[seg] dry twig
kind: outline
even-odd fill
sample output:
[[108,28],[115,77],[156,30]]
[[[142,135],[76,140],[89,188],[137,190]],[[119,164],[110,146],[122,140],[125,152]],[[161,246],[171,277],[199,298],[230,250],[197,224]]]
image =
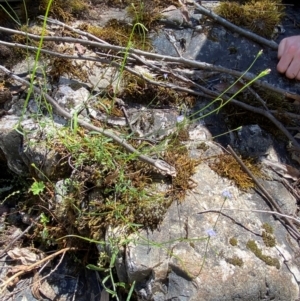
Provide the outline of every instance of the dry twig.
[[0,293],[4,293],[3,292],[9,284],[19,277],[26,273],[30,272],[45,262],[49,260],[51,260],[58,255],[62,253],[64,253],[71,250],[75,250],[75,248],[68,247],[63,249],[62,249],[42,259],[29,266],[22,265],[20,268],[21,270],[10,277],[6,280],[1,283],[0,286]]

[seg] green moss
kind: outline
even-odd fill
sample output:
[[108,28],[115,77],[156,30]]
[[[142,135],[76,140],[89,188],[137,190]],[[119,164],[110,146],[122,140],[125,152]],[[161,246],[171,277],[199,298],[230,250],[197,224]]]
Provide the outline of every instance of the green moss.
[[280,268],[280,264],[278,259],[270,256],[266,255],[263,254],[261,249],[257,246],[256,242],[252,240],[248,240],[246,247],[253,252],[256,256],[257,257],[263,261],[268,265],[270,266],[274,266],[278,269]]
[[237,266],[242,267],[244,262],[243,261],[242,259],[236,256],[231,257],[233,258],[228,258],[224,259],[227,260],[225,261],[235,266]]
[[275,237],[271,234],[270,234],[265,231],[263,231],[262,236],[262,240],[263,238],[264,244],[268,247],[274,247],[276,245],[276,241]]
[[264,244],[268,247],[274,247],[276,244],[276,240],[273,234],[273,228],[270,224],[266,223],[265,222],[262,226],[262,227],[265,231],[262,232],[262,237]]
[[238,242],[236,238],[235,237],[231,237],[233,238],[230,238],[229,243],[233,246],[237,246]]
[[269,224],[268,223],[264,223],[262,226],[263,229],[269,234],[273,234],[274,230],[273,232],[273,227]]

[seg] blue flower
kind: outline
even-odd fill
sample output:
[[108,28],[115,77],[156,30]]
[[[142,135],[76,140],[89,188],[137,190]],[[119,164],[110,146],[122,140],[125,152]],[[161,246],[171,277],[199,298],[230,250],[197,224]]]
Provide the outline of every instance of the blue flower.
[[232,198],[232,194],[227,190],[225,190],[222,192],[222,196],[226,198],[231,199]]
[[212,229],[208,229],[210,230],[206,230],[206,232],[209,237],[213,237],[217,235],[217,233]]
[[185,115],[181,115],[177,116],[177,123],[179,123],[183,121],[185,117],[183,116]]

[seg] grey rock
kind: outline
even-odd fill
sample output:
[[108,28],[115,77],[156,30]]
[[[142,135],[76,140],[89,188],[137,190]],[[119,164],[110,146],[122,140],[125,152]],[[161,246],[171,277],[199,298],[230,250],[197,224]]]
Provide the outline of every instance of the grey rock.
[[238,136],[237,147],[241,155],[253,157],[267,156],[270,151],[270,149],[273,144],[273,142],[270,135],[268,134],[257,125],[247,125],[242,127],[242,129],[238,131]]
[[16,129],[19,119],[17,116],[11,115],[4,115],[0,120],[0,147],[6,159],[7,164],[10,170],[14,172],[19,175],[23,175],[23,174],[28,172],[28,168],[25,164],[23,160],[20,152],[21,152],[20,148],[22,144],[22,135],[16,131]]
[[55,171],[61,158],[60,154],[46,141],[51,137],[53,142],[56,136],[58,128],[61,127],[59,124],[55,124],[51,118],[43,117],[37,121],[32,119],[27,119],[21,123],[24,134],[21,156],[25,164],[30,168],[33,163],[36,167],[35,171],[39,176],[40,179],[46,179],[45,177],[50,179],[56,176]]
[[[128,277],[130,282],[136,281],[140,300],[193,300],[197,301],[230,300],[296,300],[299,290],[295,277],[299,281],[299,267],[290,261],[288,269],[283,258],[293,258],[295,243],[289,238],[285,228],[269,214],[265,213],[252,212],[251,209],[259,209],[269,211],[268,207],[260,195],[253,193],[240,191],[229,181],[218,176],[205,164],[197,166],[197,171],[193,178],[198,186],[188,194],[184,202],[171,205],[159,230],[149,233],[141,231],[139,238],[135,236],[131,237],[133,241],[127,248],[125,258]],[[247,248],[248,240],[254,240],[263,253],[278,261],[277,267],[268,265]],[[267,247],[262,239],[263,223],[269,223],[273,228],[277,243],[275,247]],[[291,203],[296,201],[287,193],[281,201],[285,202],[288,197]],[[224,201],[223,191],[229,191],[232,196]],[[237,246],[232,246],[228,241],[233,237],[237,239]],[[236,265],[233,259],[240,259],[244,263],[240,266]],[[222,214],[209,209],[219,210],[223,206]],[[210,233],[213,228],[217,235]],[[285,190],[281,186],[276,189]]]
[[87,76],[86,83],[81,82],[80,80],[72,79],[67,75],[61,76],[59,80],[59,85],[64,86],[69,85],[67,86],[81,87],[83,86],[91,89],[96,92],[102,91],[102,90],[107,88],[108,86],[112,86],[115,90],[118,84],[119,83],[118,90],[122,89],[122,84],[118,82],[119,77],[119,74],[116,68],[110,67],[104,67],[104,68],[100,65],[94,62],[89,61],[87,64],[83,64],[84,61],[77,63],[77,68],[82,68],[82,70],[87,72]]

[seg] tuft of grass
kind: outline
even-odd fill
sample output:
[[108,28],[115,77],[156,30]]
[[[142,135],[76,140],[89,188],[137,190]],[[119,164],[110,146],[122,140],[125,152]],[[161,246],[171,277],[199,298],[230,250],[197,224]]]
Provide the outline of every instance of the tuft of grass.
[[[155,1],[151,0],[132,0],[134,1],[130,1],[129,5],[127,8],[127,14],[133,18],[133,22],[134,24],[138,23],[142,23],[146,28],[151,28],[158,19],[159,21],[160,15],[159,10],[159,6],[155,5]],[[139,28],[137,28],[137,32],[139,32]]]

